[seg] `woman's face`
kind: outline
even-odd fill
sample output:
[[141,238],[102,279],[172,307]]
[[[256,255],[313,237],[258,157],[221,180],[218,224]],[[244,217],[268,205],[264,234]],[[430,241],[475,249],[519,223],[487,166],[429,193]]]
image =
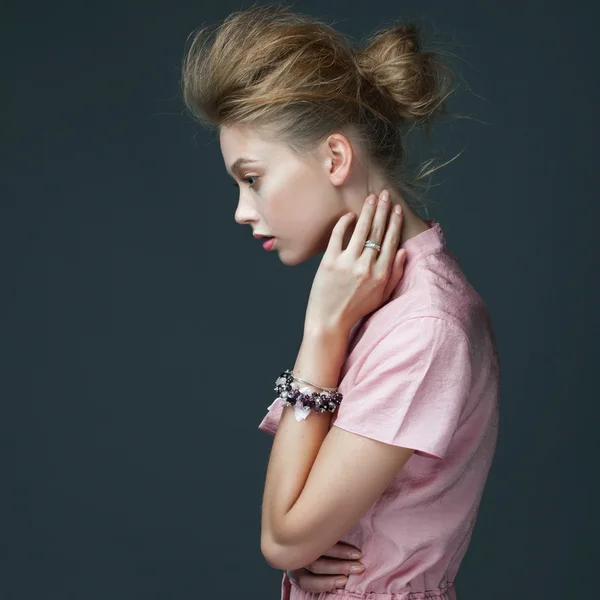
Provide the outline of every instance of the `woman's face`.
[[[276,237],[273,250],[278,252],[281,261],[288,265],[298,264],[319,253],[325,251],[334,225],[348,210],[338,184],[341,175],[345,179],[343,157],[337,165],[329,152],[317,152],[314,157],[300,158],[286,145],[259,137],[251,128],[220,127],[220,145],[228,173],[233,176],[239,187],[239,197],[235,217],[236,223],[249,225],[253,233]],[[241,159],[249,159],[254,162],[236,163]],[[256,244],[265,242],[257,240]]]

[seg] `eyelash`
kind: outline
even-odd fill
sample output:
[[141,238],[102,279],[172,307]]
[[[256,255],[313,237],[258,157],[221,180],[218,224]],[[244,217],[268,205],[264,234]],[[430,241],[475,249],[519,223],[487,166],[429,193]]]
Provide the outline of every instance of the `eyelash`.
[[[258,178],[258,176],[249,176],[241,179],[243,181],[247,182],[248,179],[253,179],[257,180]],[[239,188],[239,186],[237,183],[233,183],[232,185],[237,188]],[[248,186],[252,188],[256,183],[256,182],[253,184],[249,184],[248,182]]]

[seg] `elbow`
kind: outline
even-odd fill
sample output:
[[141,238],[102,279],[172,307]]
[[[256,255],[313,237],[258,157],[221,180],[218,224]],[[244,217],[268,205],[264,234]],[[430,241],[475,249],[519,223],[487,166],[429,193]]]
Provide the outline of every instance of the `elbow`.
[[263,550],[263,556],[265,560],[270,567],[274,569],[281,570],[287,570],[287,566],[286,566],[282,563],[280,563],[278,559],[276,557],[274,558],[271,554],[265,553]]
[[286,570],[289,568],[285,565],[285,558],[281,548],[271,540],[261,538],[261,552],[265,560],[273,569]]
[[315,554],[317,549],[314,543],[316,537],[308,532],[297,527],[291,527],[289,519],[284,521],[276,525],[270,530],[262,530],[261,535],[261,552],[266,561],[271,567],[281,570],[292,570],[304,567],[320,557],[320,552]]
[[289,569],[287,562],[286,544],[282,543],[281,538],[277,536],[272,528],[262,530],[260,545],[262,554],[267,563],[274,569],[285,570]]
[[281,536],[277,537],[270,533],[261,535],[261,553],[271,567],[281,570],[294,570],[304,568],[317,560],[344,535],[344,531],[327,531],[322,526],[320,531],[291,529],[280,530]]
[[261,539],[261,552],[266,561],[272,568],[280,570],[292,570],[304,567],[311,562],[307,557],[302,555],[301,549],[290,546],[284,546],[272,540]]

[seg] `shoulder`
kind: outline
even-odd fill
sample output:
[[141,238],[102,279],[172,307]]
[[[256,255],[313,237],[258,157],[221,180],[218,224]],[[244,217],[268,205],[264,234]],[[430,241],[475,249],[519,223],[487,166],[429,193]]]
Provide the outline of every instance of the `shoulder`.
[[361,347],[355,355],[352,382],[355,384],[364,379],[380,372],[388,377],[395,374],[402,376],[416,376],[419,370],[429,370],[435,362],[436,370],[444,370],[446,363],[448,368],[455,368],[458,361],[470,364],[472,353],[469,337],[458,320],[442,312],[431,309],[420,314],[411,314],[388,324],[385,329],[379,329],[378,334],[363,338]]
[[392,332],[397,335],[404,331],[408,333],[413,328],[421,326],[450,330],[457,328],[462,330],[473,345],[477,343],[477,336],[484,335],[489,324],[489,313],[484,301],[467,278],[453,255],[445,250],[425,256],[414,264],[412,269],[400,283],[386,304],[373,314],[365,324],[365,335],[383,337]]

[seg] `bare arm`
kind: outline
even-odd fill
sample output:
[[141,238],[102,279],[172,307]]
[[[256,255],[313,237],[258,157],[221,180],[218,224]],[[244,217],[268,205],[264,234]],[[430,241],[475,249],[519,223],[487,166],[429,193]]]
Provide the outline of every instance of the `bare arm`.
[[[268,468],[263,500],[261,548],[266,560],[276,569],[296,569],[317,560],[352,528],[389,485],[412,454],[414,450],[380,442],[334,427],[329,430],[331,416],[327,413],[311,413],[306,420],[296,422],[292,408],[285,406],[274,441]],[[305,336],[294,370],[296,375],[325,387],[336,387],[343,359],[347,335],[319,334]]]

